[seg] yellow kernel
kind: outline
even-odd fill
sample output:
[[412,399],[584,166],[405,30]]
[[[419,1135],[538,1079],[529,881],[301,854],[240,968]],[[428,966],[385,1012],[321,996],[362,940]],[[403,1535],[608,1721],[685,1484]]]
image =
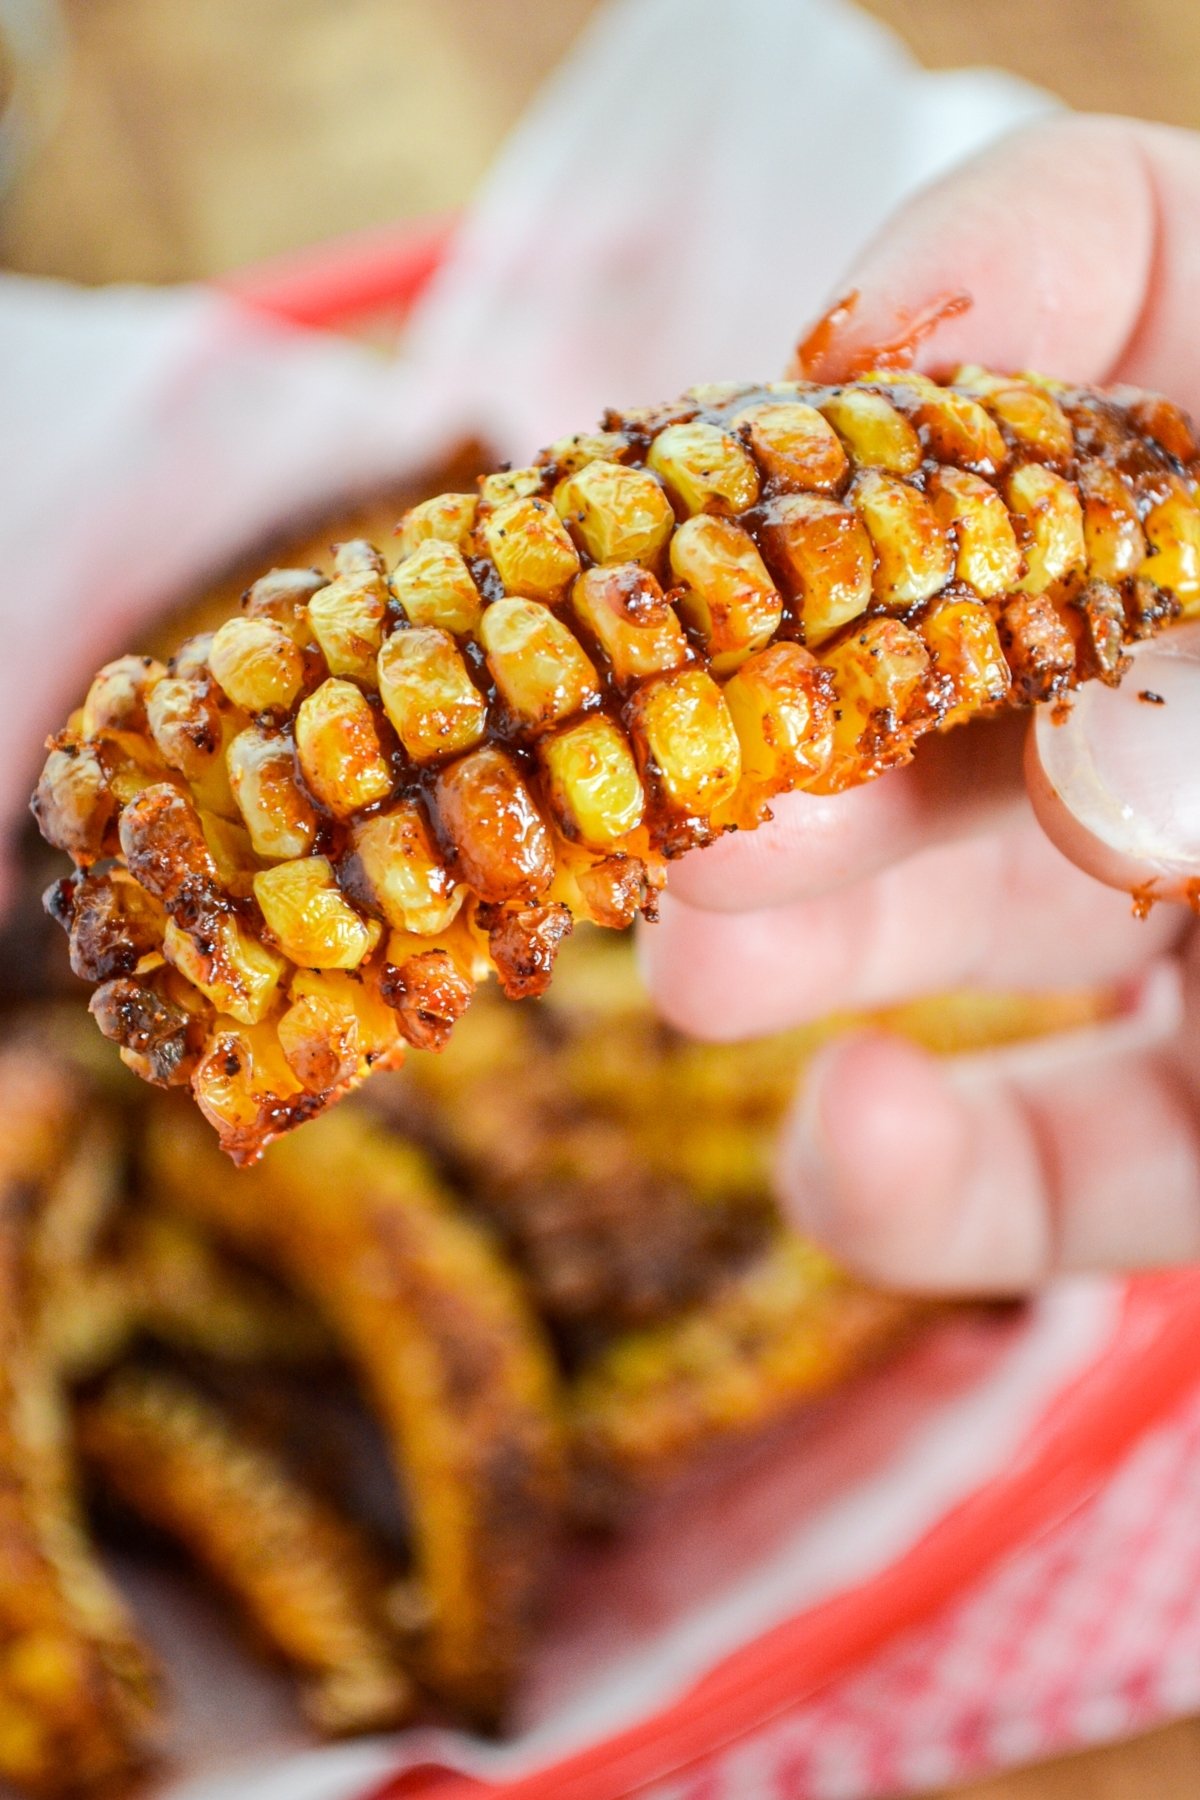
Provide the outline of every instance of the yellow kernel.
[[475,495],[449,493],[436,496],[411,508],[403,517],[397,529],[402,557],[410,556],[420,545],[430,541],[445,542],[461,550],[467,545],[475,523],[478,503]]
[[1117,471],[1104,462],[1085,462],[1079,470],[1088,570],[1094,579],[1116,583],[1137,572],[1147,552],[1146,539],[1132,492]]
[[860,517],[848,507],[823,495],[784,495],[768,503],[763,510],[762,543],[769,566],[786,597],[797,605],[808,644],[816,646],[866,610],[872,598],[873,545]]
[[624,433],[615,431],[602,431],[577,435],[555,441],[543,452],[540,460],[560,478],[574,474],[590,463],[597,461],[620,462],[629,450],[629,439]]
[[167,674],[164,666],[151,657],[128,655],[104,665],[94,678],[85,699],[79,723],[81,734],[88,738],[103,729],[142,731],[147,729],[147,693]]
[[279,863],[254,878],[254,893],[268,927],[281,950],[294,962],[311,969],[355,969],[377,944],[383,931],[378,921],[363,919],[348,902],[340,889],[331,863],[326,857],[317,856]]
[[1008,481],[1007,495],[1010,506],[1025,518],[1030,540],[1025,548],[1026,574],[1016,587],[1023,592],[1042,593],[1054,583],[1086,564],[1086,550],[1081,503],[1074,485],[1040,463],[1029,463],[1013,472]]
[[327,577],[316,570],[311,569],[274,569],[254,583],[243,597],[242,610],[247,617],[271,619],[282,627],[297,645],[302,649],[312,641],[307,608],[314,594],[327,584]]
[[553,601],[580,568],[578,552],[550,501],[528,496],[507,501],[485,516],[481,530],[486,549],[494,562],[507,592],[532,598]]
[[204,838],[216,869],[218,881],[225,892],[244,898],[249,894],[253,876],[259,866],[249,834],[243,826],[202,809],[199,813]]
[[571,605],[582,624],[592,633],[609,660],[615,680],[624,687],[652,675],[680,667],[689,660],[689,646],[679,620],[655,577],[635,563],[587,570],[575,581],[571,593]]
[[818,409],[834,428],[856,467],[881,469],[897,474],[909,474],[919,468],[922,460],[920,440],[914,427],[885,396],[865,388],[849,387],[818,402]]
[[236,736],[227,753],[227,766],[232,790],[256,855],[269,859],[292,859],[308,853],[316,833],[316,813],[297,783],[295,746],[288,737],[252,727]]
[[539,744],[539,755],[545,767],[547,800],[564,835],[593,849],[608,850],[640,824],[644,809],[644,794],[630,746],[620,729],[607,716],[595,715],[551,734]]
[[167,764],[184,775],[202,805],[225,816],[237,817],[237,811],[224,762],[228,745],[246,721],[223,710],[214,682],[206,674],[168,675],[154,685],[147,698],[147,716],[152,739]]
[[482,599],[461,553],[451,544],[431,538],[398,564],[391,577],[391,589],[412,625],[431,625],[459,635],[469,635],[476,630],[482,608]]
[[665,676],[639,689],[629,707],[630,724],[643,775],[681,813],[706,820],[736,790],[741,772],[740,744],[722,691],[707,672],[697,669]]
[[932,608],[921,620],[920,634],[933,659],[934,674],[947,677],[952,685],[953,703],[941,717],[944,724],[957,723],[1002,699],[1010,687],[1010,673],[993,619],[986,607],[972,599],[946,601]]
[[374,571],[354,575],[340,576],[313,596],[308,605],[308,614],[313,634],[320,648],[331,675],[351,678],[369,685],[375,683],[375,660],[382,640],[387,615],[386,592],[382,578]]
[[1074,438],[1069,421],[1050,390],[1038,380],[999,376],[972,364],[955,372],[954,385],[979,395],[991,416],[1004,426],[1023,451],[1043,462],[1068,463],[1074,453]]
[[588,556],[597,563],[637,563],[655,565],[675,525],[674,512],[662,487],[645,469],[628,467],[608,461],[593,460],[559,483],[553,496],[557,512]]
[[381,749],[371,706],[359,688],[346,680],[330,678],[300,704],[294,725],[300,772],[313,798],[337,817],[343,818],[386,797],[392,786],[391,772]]
[[577,710],[600,691],[592,664],[566,625],[543,604],[520,598],[504,598],[486,607],[480,623],[479,637],[499,693],[515,720],[528,729],[554,724]]
[[802,787],[823,771],[831,754],[833,726],[830,680],[811,653],[798,644],[783,641],[754,653],[725,685],[724,694],[741,747],[743,778],[770,793]]
[[435,797],[440,832],[453,848],[456,870],[482,900],[498,903],[517,898],[537,898],[549,885],[554,875],[554,859],[550,836],[526,785],[508,755],[487,744],[443,769],[436,780]]
[[1187,615],[1200,611],[1200,509],[1181,484],[1169,496],[1151,509],[1144,522],[1149,551],[1139,570],[1145,578],[1174,594]]
[[940,525],[933,509],[926,497],[906,482],[869,469],[858,476],[850,498],[863,520],[875,548],[874,595],[886,606],[902,609],[931,597],[949,582],[954,568],[954,552],[949,533]]
[[386,1066],[396,1067],[401,1043],[398,1017],[382,998],[371,971],[362,976],[343,972],[297,970],[288,989],[291,1004],[278,1023],[279,1042],[291,1070],[309,1091],[321,1092],[359,1078],[386,1057]]
[[780,402],[755,405],[738,414],[732,423],[745,429],[758,461],[778,487],[787,490],[835,490],[846,476],[847,460],[842,444],[829,423],[815,407],[801,402]]
[[681,613],[700,631],[716,672],[732,670],[745,655],[766,643],[779,626],[782,616],[782,600],[751,537],[742,527],[729,520],[710,515],[697,515],[682,523],[671,541],[670,558],[672,574],[685,590],[678,600]]
[[668,426],[655,437],[647,458],[648,466],[656,472],[679,507],[688,514],[703,512],[738,513],[756,504],[761,482],[754,461],[735,437],[700,419]]
[[264,1018],[272,1006],[287,968],[286,960],[248,933],[231,914],[223,913],[205,921],[202,936],[192,937],[171,919],[166,924],[162,950],[167,961],[221,1011],[243,1024],[255,1024]]
[[260,1146],[262,1130],[272,1122],[279,1105],[303,1093],[303,1087],[286,1062],[274,1024],[253,1024],[237,1029],[231,1020],[222,1020],[210,1038],[206,1052],[192,1078],[192,1089],[201,1111],[218,1132],[222,1143],[236,1158],[249,1160]]
[[955,575],[983,598],[992,598],[1012,590],[1018,583],[1023,565],[1009,513],[997,491],[979,476],[956,468],[942,468],[930,474],[926,491],[939,523],[951,530],[955,544]]
[[405,801],[352,827],[350,855],[341,875],[347,890],[379,913],[390,927],[428,937],[445,929],[458,912],[464,892],[445,868],[422,809],[415,803]]
[[545,486],[546,470],[544,466],[532,465],[524,467],[494,472],[483,477],[480,482],[480,502],[483,507],[496,507],[513,500],[539,495]]
[[923,434],[930,455],[940,463],[956,464],[980,474],[994,474],[1006,463],[1008,452],[1002,434],[983,406],[975,398],[932,384],[930,391],[923,390],[911,416]]
[[487,706],[484,696],[475,685],[452,636],[437,627],[425,626],[399,630],[386,640],[377,660],[380,690],[386,712],[409,755],[418,763],[461,751],[477,743],[485,731]]
[[240,616],[226,621],[214,635],[208,656],[213,678],[233,703],[250,713],[287,712],[302,689],[304,674],[303,656],[294,641],[284,628],[271,619]]
[[919,636],[895,618],[877,618],[867,621],[821,658],[834,681],[834,726],[833,756],[821,785],[835,788],[876,774],[892,760],[906,741],[899,733],[915,706],[921,704],[930,669],[929,656]]

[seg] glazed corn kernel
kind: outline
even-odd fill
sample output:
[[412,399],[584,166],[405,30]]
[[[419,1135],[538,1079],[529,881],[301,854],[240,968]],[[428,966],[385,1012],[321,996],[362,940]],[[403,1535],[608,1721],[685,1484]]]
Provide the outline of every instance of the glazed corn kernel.
[[397,528],[401,555],[406,558],[428,541],[444,542],[461,550],[468,545],[475,524],[478,502],[476,496],[468,494],[443,494],[416,505],[406,513]]
[[1179,482],[1170,494],[1147,512],[1144,525],[1149,548],[1140,571],[1158,586],[1167,590],[1177,598],[1186,614],[1192,615],[1200,610],[1200,509],[1192,495]]
[[483,901],[499,903],[515,898],[534,898],[543,893],[553,879],[554,861],[550,837],[527,786],[509,755],[487,744],[444,768],[436,779],[435,798],[439,824],[453,855],[452,867]]
[[1015,586],[1029,593],[1043,593],[1056,582],[1086,566],[1086,548],[1082,507],[1075,487],[1051,469],[1032,462],[1014,472],[1007,485],[1008,504],[1023,517],[1030,541],[1025,545],[1026,575]]
[[656,436],[648,456],[648,465],[662,480],[673,500],[687,514],[704,512],[739,513],[754,505],[760,494],[760,475],[753,459],[735,437],[704,421],[694,420],[669,426]]
[[482,539],[508,593],[550,601],[557,600],[580,566],[578,552],[550,501],[532,496],[507,500],[485,516],[481,528]]
[[1007,460],[1007,446],[998,427],[978,400],[940,385],[928,378],[909,371],[895,375],[870,375],[870,380],[889,389],[904,406],[907,415],[917,427],[927,455],[938,463],[953,465],[981,474],[994,475]]
[[167,921],[163,942],[163,953],[169,963],[221,1011],[242,1024],[253,1025],[264,1019],[288,970],[284,957],[266,947],[228,912],[206,921],[202,938],[193,937],[172,920]]
[[542,739],[538,751],[547,774],[547,800],[562,833],[594,850],[610,849],[641,823],[644,811],[644,792],[628,742],[613,722],[602,714],[580,720]]
[[300,770],[307,788],[317,802],[337,818],[345,818],[387,796],[393,783],[388,765],[382,753],[371,706],[357,686],[342,679],[330,678],[300,703],[295,720],[295,736]]
[[233,704],[253,714],[268,713],[284,714],[290,709],[301,690],[304,673],[302,654],[284,627],[269,619],[241,617],[228,620],[214,635],[208,658],[214,679]]
[[559,483],[554,492],[554,504],[565,525],[586,554],[596,563],[638,563],[649,566],[656,565],[675,525],[674,511],[661,485],[646,470],[601,460],[590,460]]
[[615,431],[598,431],[560,439],[548,446],[539,458],[539,463],[551,468],[559,478],[570,476],[594,461],[613,463],[623,460],[630,450],[630,441],[626,433]]
[[871,540],[861,517],[849,506],[820,495],[790,495],[769,502],[764,509],[761,539],[767,562],[787,598],[796,604],[808,644],[816,646],[866,611],[872,599],[873,550]]
[[980,396],[986,408],[1024,453],[1040,461],[1058,464],[1067,464],[1074,455],[1074,439],[1069,420],[1051,393],[1032,381],[994,375],[973,365],[956,370],[955,385]]
[[950,703],[942,718],[942,724],[957,723],[1004,698],[1011,680],[996,628],[988,608],[972,599],[945,601],[931,608],[922,620],[921,636],[931,656],[935,675],[946,677],[950,684]]
[[110,852],[118,808],[98,747],[66,732],[52,742],[30,807],[45,841],[70,856],[78,866],[86,868]]
[[312,640],[308,614],[308,603],[328,582],[328,577],[313,569],[275,569],[254,583],[243,598],[242,609],[245,616],[252,618],[270,619],[282,627],[301,649]]
[[148,722],[146,703],[149,692],[166,674],[165,667],[150,656],[122,656],[105,665],[94,678],[85,699],[79,723],[81,735],[90,738],[103,729],[134,731],[146,731]]
[[202,809],[199,815],[204,838],[217,873],[217,882],[225,892],[239,899],[246,899],[252,890],[252,882],[259,865],[248,831],[242,825]]
[[744,778],[759,792],[768,795],[807,784],[823,772],[833,751],[833,684],[812,653],[796,643],[783,642],[770,645],[750,657],[726,685],[723,693],[739,740]]
[[375,920],[364,920],[341,893],[332,864],[323,856],[311,856],[278,864],[254,877],[253,890],[271,936],[285,956],[304,969],[357,969],[379,940],[382,928]]
[[954,574],[984,599],[994,598],[1015,588],[1024,566],[1009,513],[995,488],[975,474],[956,468],[934,470],[925,488],[936,518],[952,532],[955,559]]
[[354,826],[351,833],[351,858],[343,870],[343,882],[351,896],[360,898],[392,928],[430,937],[446,929],[458,911],[466,890],[453,880],[437,850],[425,815],[418,803],[405,801]]
[[940,524],[934,509],[924,495],[906,482],[869,469],[856,479],[852,500],[871,538],[875,554],[873,591],[882,605],[899,611],[933,596],[945,586],[954,571],[954,552],[949,534]]
[[836,490],[844,481],[848,467],[845,451],[830,424],[814,406],[797,401],[759,403],[736,414],[733,422],[746,436],[757,460],[767,476],[782,490]]
[[411,625],[434,626],[457,635],[469,635],[477,629],[483,601],[461,553],[453,544],[431,538],[417,547],[391,574],[391,590]]
[[506,469],[486,475],[480,481],[480,504],[483,509],[495,508],[514,500],[540,495],[545,485],[545,469],[538,464],[523,467]]
[[919,634],[893,618],[874,618],[858,628],[821,658],[836,692],[832,752],[825,780],[842,786],[847,769],[864,765],[877,772],[906,746],[913,708],[921,706],[930,669],[930,657]]
[[257,856],[271,860],[301,857],[313,846],[318,821],[313,805],[298,785],[295,747],[291,739],[278,732],[250,726],[233,740],[227,753],[227,766],[233,795]]
[[652,675],[678,668],[689,660],[690,652],[680,621],[654,576],[635,564],[586,570],[573,585],[570,602],[579,620],[600,645],[608,659],[614,680],[623,688]]
[[371,568],[343,574],[319,591],[309,602],[308,613],[312,632],[331,675],[350,678],[367,685],[375,685],[375,661],[383,639],[387,616],[387,591],[381,572]]
[[414,761],[423,762],[459,752],[479,742],[484,733],[487,710],[486,700],[474,683],[453,638],[441,628],[426,626],[397,631],[386,641],[378,657],[378,680],[384,708],[407,753]]
[[629,710],[630,725],[644,780],[674,811],[704,821],[736,791],[741,771],[740,745],[721,687],[705,671],[696,669],[665,676],[640,689]]
[[599,698],[600,691],[594,667],[564,622],[542,603],[520,598],[506,598],[493,601],[484,611],[478,631],[497,690],[517,725],[529,730],[550,726],[580,709],[589,700]]
[[856,468],[875,468],[898,474],[911,474],[919,468],[922,460],[921,444],[917,431],[887,397],[869,388],[847,387],[818,403],[819,410],[836,431]]
[[1120,474],[1106,463],[1087,460],[1079,471],[1088,572],[1096,579],[1116,583],[1137,572],[1147,552],[1146,539],[1132,492]]
[[697,515],[682,523],[672,539],[670,557],[672,574],[683,590],[677,599],[680,610],[701,636],[715,672],[731,671],[749,652],[764,645],[777,630],[782,618],[782,602],[750,534],[732,521],[711,515]]

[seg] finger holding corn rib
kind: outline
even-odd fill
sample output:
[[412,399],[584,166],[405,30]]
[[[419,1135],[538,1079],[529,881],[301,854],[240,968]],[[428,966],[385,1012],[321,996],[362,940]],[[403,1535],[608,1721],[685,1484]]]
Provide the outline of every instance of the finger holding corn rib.
[[1083,679],[1119,680],[1128,643],[1200,604],[1200,451],[1187,418],[1164,400],[963,368],[946,386],[911,372],[873,374],[836,388],[803,381],[695,390],[673,406],[607,416],[602,431],[552,445],[533,465],[483,479],[478,496],[447,494],[413,507],[401,523],[395,568],[361,540],[339,546],[332,575],[276,570],[249,590],[241,616],[184,645],[168,666],[129,656],[103,670],[67,729],[54,742],[33,804],[44,835],[78,865],[49,901],[69,932],[76,969],[98,984],[92,1010],[127,1062],[152,1082],[189,1085],[227,1150],[240,1162],[416,1045],[440,1047],[480,979],[495,971],[508,994],[540,993],[573,919],[620,927],[653,912],[669,859],[728,830],[758,825],[780,792],[835,792],[907,761],[924,734],[1006,706],[1061,700]]

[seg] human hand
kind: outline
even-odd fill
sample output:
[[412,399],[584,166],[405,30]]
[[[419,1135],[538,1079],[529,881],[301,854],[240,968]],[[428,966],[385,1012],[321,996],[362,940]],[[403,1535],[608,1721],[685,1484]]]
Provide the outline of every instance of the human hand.
[[[872,1008],[922,991],[974,984],[1021,990],[1121,983],[1129,1009],[1115,1024],[1026,1053],[946,1065],[883,1033],[856,1033],[820,1056],[779,1146],[779,1186],[788,1216],[852,1265],[882,1282],[933,1290],[1017,1292],[1060,1270],[1147,1266],[1200,1256],[1200,937],[1184,907],[1168,902],[1135,919],[1129,890],[1153,882],[1155,894],[1177,902],[1200,868],[1200,622],[1141,648],[1121,690],[1085,689],[1066,723],[1005,721],[973,726],[926,745],[913,766],[845,796],[781,798],[773,825],[719,842],[677,867],[659,926],[642,939],[647,975],[664,1014],[687,1031],[721,1039],[770,1031],[841,1008]],[[1200,136],[1121,120],[1066,118],[1019,133],[916,199],[887,228],[849,277],[861,301],[829,343],[817,377],[837,380],[863,346],[883,341],[945,293],[965,288],[974,307],[944,321],[922,347],[917,365],[934,369],[970,359],[1003,369],[1032,368],[1085,383],[1134,382],[1200,411],[1200,355],[1191,324],[1200,268]]]

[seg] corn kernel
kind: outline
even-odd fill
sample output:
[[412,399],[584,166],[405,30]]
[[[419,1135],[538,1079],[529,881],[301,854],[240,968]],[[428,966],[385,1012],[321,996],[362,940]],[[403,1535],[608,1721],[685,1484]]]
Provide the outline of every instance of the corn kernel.
[[315,569],[274,569],[254,583],[242,599],[242,610],[247,617],[269,619],[280,625],[301,649],[312,641],[308,617],[308,604],[316,593],[327,584],[327,577]]
[[236,736],[227,753],[227,765],[234,796],[256,855],[272,860],[293,859],[305,855],[312,845],[316,829],[316,813],[297,783],[295,747],[289,737],[252,727]]
[[578,553],[552,504],[543,498],[529,497],[506,501],[484,517],[481,527],[482,538],[508,593],[549,601],[556,600],[580,567]]
[[644,469],[630,468],[608,461],[591,461],[559,483],[553,496],[557,511],[587,555],[595,562],[655,565],[675,525],[674,512],[661,485]]
[[1013,589],[1019,581],[1023,565],[1009,513],[996,490],[980,476],[955,468],[942,468],[930,474],[926,491],[938,521],[951,530],[955,544],[955,574],[982,598],[993,598]]
[[480,505],[485,508],[494,508],[514,500],[541,495],[546,482],[546,470],[544,466],[532,465],[489,473],[480,480]]
[[1144,522],[1149,549],[1139,572],[1160,587],[1168,589],[1178,599],[1185,614],[1190,616],[1200,612],[1200,508],[1181,483],[1169,495],[1150,510]]
[[222,1012],[243,1024],[254,1024],[263,1019],[271,1008],[288,967],[284,958],[258,941],[240,925],[232,915],[224,912],[205,922],[203,939],[192,937],[172,920],[168,920],[163,941],[163,953],[169,963]]
[[1002,468],[1008,457],[1007,446],[996,424],[979,401],[969,396],[930,384],[931,391],[922,390],[911,416],[923,435],[929,454],[939,463],[957,465],[981,475],[994,474]]
[[69,854],[78,865],[86,867],[110,852],[117,804],[106,770],[94,744],[80,742],[66,733],[52,743],[33,801],[33,809],[40,832],[49,844]]
[[293,999],[278,1023],[279,1044],[289,1067],[296,1079],[311,1093],[326,1093],[355,1076],[361,1058],[358,1025],[355,1015],[339,999],[316,993]]
[[378,943],[383,929],[376,920],[363,920],[343,896],[331,863],[323,856],[312,856],[279,864],[254,876],[254,893],[269,930],[284,953],[302,967],[322,969],[353,969],[359,965]]
[[1083,504],[1083,520],[1089,572],[1095,579],[1116,583],[1137,572],[1147,552],[1146,539],[1132,493],[1118,472],[1106,463],[1089,461],[1082,464],[1078,477]]
[[901,729],[922,700],[930,669],[928,653],[917,634],[894,618],[877,618],[867,621],[821,658],[832,678],[835,693],[832,761],[818,786],[836,788],[842,781],[877,773],[902,753],[907,741]]
[[901,480],[868,469],[858,477],[851,497],[863,520],[875,549],[874,594],[884,605],[902,610],[939,592],[950,579],[954,569],[954,549],[948,532],[941,526],[931,505],[922,493]]
[[303,685],[304,667],[301,651],[283,627],[268,619],[241,616],[228,620],[213,636],[209,657],[213,678],[234,704],[253,714],[270,712],[285,713],[291,708]]
[[479,742],[485,731],[487,708],[485,697],[476,687],[452,636],[437,627],[425,626],[399,630],[386,640],[378,659],[380,691],[385,709],[408,754],[418,763],[459,752]]
[[496,903],[518,898],[537,898],[549,885],[554,875],[554,856],[550,837],[526,785],[508,755],[487,744],[446,767],[437,778],[435,795],[438,823],[442,836],[453,848],[455,869],[482,900]]
[[760,493],[760,479],[755,463],[735,437],[704,421],[695,420],[666,427],[653,441],[647,459],[648,466],[658,474],[677,505],[688,515],[702,512],[739,513],[754,505]]
[[909,474],[919,468],[922,460],[920,440],[914,427],[885,396],[864,388],[847,388],[818,402],[818,409],[835,429],[855,467],[881,469],[897,474]]
[[634,563],[588,570],[577,579],[571,591],[571,603],[582,624],[591,632],[608,658],[615,679],[623,688],[650,675],[682,666],[690,660],[690,649],[678,618],[655,577]]
[[677,529],[670,546],[671,572],[685,590],[677,601],[683,615],[700,631],[716,672],[728,672],[751,651],[764,645],[781,624],[783,603],[751,537],[741,526],[720,517],[700,514],[688,519]]
[[737,414],[732,423],[746,431],[758,461],[777,486],[784,490],[836,490],[847,474],[847,459],[842,444],[829,423],[815,407],[805,403],[780,401],[755,405]]
[[413,507],[405,514],[397,528],[401,554],[405,558],[429,541],[445,542],[462,551],[467,546],[475,524],[478,503],[475,495],[449,493],[436,496]]
[[199,815],[204,837],[217,872],[218,881],[225,892],[241,898],[247,897],[251,889],[252,879],[259,866],[248,832],[240,825],[201,808]]
[[778,497],[765,506],[761,538],[767,561],[786,597],[797,605],[808,644],[816,646],[867,609],[872,597],[873,552],[870,537],[857,513],[833,499],[817,495],[798,494]]
[[346,890],[379,913],[390,927],[429,937],[445,929],[458,913],[465,890],[452,879],[442,860],[421,807],[407,800],[356,825],[351,832],[350,854],[341,874]]
[[387,615],[386,589],[382,578],[373,571],[340,576],[319,591],[309,603],[308,612],[312,631],[332,676],[352,678],[371,687],[375,682],[375,660],[382,642]]
[[1010,674],[990,612],[977,601],[964,599],[944,602],[930,609],[921,622],[921,636],[932,658],[935,674],[946,677],[952,685],[953,703],[942,716],[943,724],[957,723],[1002,699],[1010,687]]
[[184,675],[170,674],[157,682],[147,697],[147,716],[152,739],[168,766],[184,775],[202,805],[225,816],[238,816],[225,764],[226,748],[246,721],[223,710],[215,684],[206,673]]
[[432,625],[455,634],[468,635],[476,631],[482,608],[482,599],[461,553],[453,545],[431,538],[395,567],[391,579],[392,591],[410,623],[423,626]]
[[148,693],[166,674],[166,668],[152,657],[128,655],[104,665],[93,679],[84,702],[80,723],[81,734],[88,738],[103,729],[142,731],[148,729],[146,702]]
[[644,793],[627,739],[610,718],[597,714],[556,732],[540,742],[539,754],[546,772],[546,796],[563,835],[596,850],[608,850],[641,823],[644,810]]
[[770,793],[804,786],[826,768],[832,748],[833,720],[830,679],[811,653],[796,643],[780,642],[754,653],[725,685],[724,694],[741,748],[743,779]]
[[593,666],[574,636],[556,615],[540,603],[516,597],[494,601],[483,613],[478,634],[499,693],[514,720],[527,729],[549,726],[575,712],[600,692]]
[[119,823],[119,844],[130,874],[170,912],[192,915],[200,903],[212,901],[218,875],[204,832],[201,816],[191,795],[170,784],[164,783],[147,789],[123,809]]
[[573,475],[593,461],[620,462],[630,449],[630,442],[625,433],[616,431],[602,431],[575,435],[555,441],[542,454],[540,460],[560,478]]
[[302,1094],[304,1089],[287,1063],[273,1025],[261,1024],[237,1027],[230,1021],[220,1021],[192,1078],[192,1089],[200,1109],[218,1133],[223,1147],[238,1161],[251,1161],[260,1149],[264,1131],[276,1126],[280,1106]]
[[[377,971],[373,968],[357,973],[299,970],[294,973],[289,988],[289,996],[294,1005],[315,1001],[331,1018],[335,1012],[355,1022],[359,1058],[374,1061],[386,1055],[395,1067],[394,1051],[399,1047],[399,1030],[395,1015],[381,994]],[[284,1022],[280,1021],[280,1035],[282,1040]]]
[[741,772],[740,745],[729,710],[720,688],[708,673],[697,668],[662,677],[641,688],[630,703],[629,721],[644,779],[660,791],[673,807],[687,816],[706,819],[736,791]]
[[1064,464],[1074,456],[1074,439],[1069,420],[1047,387],[1039,383],[996,375],[969,364],[955,373],[954,384],[980,396],[992,417],[1005,427],[1023,451],[1040,461]]
[[1020,591],[1040,594],[1057,581],[1085,565],[1086,555],[1082,508],[1074,485],[1040,463],[1030,463],[1013,472],[1006,489],[1010,506],[1025,518],[1030,538],[1025,548],[1026,574],[1017,586]]
[[388,796],[393,779],[380,745],[370,704],[357,685],[331,677],[301,703],[295,721],[295,736],[300,770],[307,788],[321,806],[341,819]]

